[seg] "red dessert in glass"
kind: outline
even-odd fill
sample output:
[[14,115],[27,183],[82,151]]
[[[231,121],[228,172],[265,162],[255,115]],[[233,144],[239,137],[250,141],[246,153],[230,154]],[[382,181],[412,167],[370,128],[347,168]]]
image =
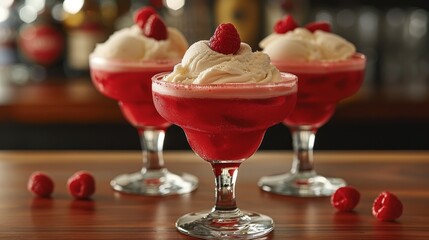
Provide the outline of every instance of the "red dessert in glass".
[[[293,108],[296,98],[296,94],[264,97],[265,98],[254,98],[250,96],[247,98],[232,98],[223,97],[222,92],[233,91],[235,87],[239,90],[244,87],[239,84],[230,84],[225,86],[211,85],[210,86],[188,85],[180,86],[176,85],[176,88],[190,89],[186,91],[198,91],[202,89],[212,88],[214,93],[220,87],[218,98],[206,97],[186,97],[160,94],[159,92],[154,91],[154,98],[157,103],[157,108],[161,115],[168,119],[173,123],[182,127],[192,148],[204,159],[208,161],[229,160],[241,160],[250,157],[256,150],[261,142],[267,127],[275,124],[278,119],[283,119]],[[254,86],[250,85],[247,87],[256,89],[260,86],[256,84]],[[169,83],[163,83],[167,86],[172,85]]]
[[324,124],[330,119],[334,112],[338,102],[343,99],[351,96],[359,90],[364,80],[364,73],[366,60],[364,55],[357,53],[345,60],[335,61],[317,61],[309,62],[288,60],[290,61],[270,61],[281,71],[288,72],[298,76],[298,98],[296,106],[292,113],[285,118],[283,123],[289,127],[292,133],[294,153],[294,157],[291,172],[282,174],[262,177],[258,183],[261,188],[266,191],[284,195],[302,196],[306,197],[323,196],[329,196],[333,194],[337,188],[347,185],[344,180],[337,178],[327,178],[316,173],[313,166],[313,149],[315,137],[318,128]]
[[221,237],[226,238],[241,238],[249,239],[263,236],[270,232],[274,227],[272,219],[264,215],[242,211],[237,207],[235,197],[235,182],[240,164],[252,155],[258,149],[267,128],[282,121],[292,110],[296,102],[297,92],[297,77],[291,74],[282,74],[282,82],[272,83],[233,83],[211,84],[188,84],[164,81],[165,74],[154,75],[152,88],[154,103],[161,116],[182,128],[186,134],[190,146],[200,157],[211,164],[216,178],[216,203],[211,211],[188,214],[182,217],[176,222],[176,226],[180,232],[191,236],[208,239]]
[[119,105],[123,114],[130,124],[137,128],[140,136],[143,150],[143,168],[139,171],[135,173],[119,175],[111,181],[111,185],[115,190],[123,192],[146,195],[166,195],[187,193],[193,190],[197,187],[197,180],[194,176],[187,174],[177,175],[170,172],[164,167],[164,161],[162,155],[162,149],[166,128],[172,125],[158,114],[153,104],[152,97],[152,89],[151,78],[156,74],[165,71],[169,71],[173,70],[174,66],[181,59],[169,60],[149,60],[137,62],[123,61],[117,61],[95,56],[90,56],[90,66],[92,81],[95,86],[102,94],[119,102]]
[[294,110],[283,122],[288,126],[294,126],[309,125],[315,127],[319,127],[328,121],[334,112],[336,106],[339,101],[356,93],[360,88],[363,82],[364,76],[364,69],[365,59],[362,54],[355,54],[348,60],[337,62],[307,62],[303,64],[291,62],[272,61],[272,64],[276,66],[280,71],[286,71],[294,74],[298,76],[298,80],[299,91],[297,104]]
[[178,60],[162,60],[142,61],[138,63],[129,63],[118,61],[107,60],[99,57],[91,57],[91,75],[94,86],[107,97],[117,100],[122,111],[127,120],[135,127],[142,128],[149,126],[161,129],[166,129],[171,124],[159,115],[153,104],[152,97],[151,78],[158,73],[167,71],[171,71]]

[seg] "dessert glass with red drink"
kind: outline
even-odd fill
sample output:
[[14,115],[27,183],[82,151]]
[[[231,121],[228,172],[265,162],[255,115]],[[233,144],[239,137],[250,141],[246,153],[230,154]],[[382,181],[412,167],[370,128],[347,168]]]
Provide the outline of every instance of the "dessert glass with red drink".
[[355,94],[360,88],[364,79],[364,72],[366,60],[364,55],[357,53],[345,60],[329,62],[325,61],[304,62],[284,61],[271,61],[280,71],[288,72],[298,76],[298,98],[296,106],[292,113],[285,118],[283,122],[291,131],[292,135],[294,155],[292,165],[290,172],[271,176],[264,176],[259,180],[258,185],[265,191],[284,195],[288,195],[304,197],[329,196],[333,194],[338,188],[346,185],[345,180],[338,178],[328,178],[320,175],[315,171],[313,163],[313,147],[317,130],[331,118],[339,101]]
[[193,191],[198,186],[198,181],[196,177],[192,175],[184,173],[180,175],[172,173],[165,167],[163,156],[163,146],[166,129],[172,124],[159,115],[154,106],[152,99],[152,86],[151,78],[158,73],[172,70],[175,65],[181,60],[149,60],[137,62],[117,61],[95,56],[90,56],[90,65],[92,81],[98,91],[110,98],[117,100],[120,108],[127,121],[137,129],[140,137],[143,154],[143,166],[141,170],[137,172],[128,174],[122,174],[114,178],[111,182],[111,186],[117,191],[135,194],[159,196],[166,195],[181,194]]
[[176,227],[180,232],[195,237],[207,239],[222,238],[239,238],[248,239],[266,235],[274,228],[273,220],[267,216],[252,212],[242,211],[238,208],[236,203],[235,184],[240,164],[255,153],[259,146],[268,127],[280,122],[291,112],[296,102],[297,80],[296,76],[289,74],[282,74],[283,82],[259,84],[249,83],[197,84],[187,84],[163,81],[166,74],[160,74],[153,77],[153,97],[155,106],[161,116],[182,128],[193,151],[203,159],[211,164],[215,177],[215,204],[211,211],[191,213],[182,216],[176,223]]

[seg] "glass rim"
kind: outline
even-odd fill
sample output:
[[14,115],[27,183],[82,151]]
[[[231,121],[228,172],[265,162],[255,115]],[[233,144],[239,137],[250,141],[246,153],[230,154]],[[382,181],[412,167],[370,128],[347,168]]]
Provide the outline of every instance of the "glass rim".
[[206,84],[200,84],[171,82],[163,81],[164,77],[170,74],[172,72],[163,72],[157,74],[152,77],[152,82],[159,82],[165,85],[169,85],[177,87],[190,88],[216,88],[220,87],[231,86],[243,88],[251,88],[249,87],[263,88],[276,86],[283,85],[281,86],[288,85],[292,86],[296,84],[298,80],[297,76],[291,73],[285,72],[280,72],[282,79],[286,79],[286,81],[277,82],[273,83],[228,83]]
[[[170,72],[163,72],[157,74],[152,77],[152,90],[161,94],[178,96],[182,97],[215,98],[229,98],[233,97],[240,98],[262,98],[273,97],[283,95],[288,95],[297,92],[298,88],[298,78],[295,74],[280,72],[280,74],[285,81],[270,83],[230,83],[208,84],[193,84],[172,82],[168,82],[163,80]],[[174,94],[171,92],[162,88],[174,89]],[[212,93],[216,90],[218,94]],[[189,90],[193,90],[192,94]]]

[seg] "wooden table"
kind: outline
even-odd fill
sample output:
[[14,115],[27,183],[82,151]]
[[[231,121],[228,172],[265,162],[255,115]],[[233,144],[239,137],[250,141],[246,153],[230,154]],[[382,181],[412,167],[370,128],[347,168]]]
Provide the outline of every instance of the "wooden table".
[[[140,166],[140,152],[62,152],[54,151],[24,152],[14,152],[2,151],[0,155],[0,239],[127,239],[189,239],[176,231],[174,224],[177,218],[186,213],[211,208],[213,203],[214,185],[209,164],[199,159],[192,152],[166,152],[165,157],[168,168],[174,172],[186,171],[200,178],[200,186],[195,192],[181,196],[159,197],[149,197],[126,195],[115,192],[109,187],[109,180],[117,174],[137,170]],[[260,151],[240,167],[237,188],[238,204],[241,209],[247,209],[270,215],[274,220],[277,228],[265,239],[429,239],[429,152],[316,152],[316,167],[320,173],[344,178],[361,192],[361,201],[353,213],[338,213],[331,207],[329,198],[297,198],[273,195],[259,190],[255,183],[261,176],[288,170],[290,166],[291,152],[264,152]],[[404,205],[404,215],[395,222],[379,222],[371,214],[372,202],[379,193],[387,189],[399,196]],[[83,169],[93,172],[97,182],[97,191],[91,201],[74,200],[67,194],[66,181],[74,172]],[[44,171],[52,177],[56,185],[52,199],[36,199],[25,189],[29,175],[36,170]]]

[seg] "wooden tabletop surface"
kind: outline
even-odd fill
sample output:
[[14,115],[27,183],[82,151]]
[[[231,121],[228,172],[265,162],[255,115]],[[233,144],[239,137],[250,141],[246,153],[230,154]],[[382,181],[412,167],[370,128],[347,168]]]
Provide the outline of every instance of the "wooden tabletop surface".
[[[192,152],[166,152],[165,157],[168,168],[174,172],[188,172],[198,176],[201,185],[195,192],[179,196],[159,197],[148,197],[119,194],[110,188],[109,180],[119,173],[131,172],[140,168],[140,153],[132,151],[98,152],[86,151],[39,151],[35,152],[23,151],[13,152],[4,150],[0,154],[0,239],[77,239],[191,239],[177,232],[174,225],[177,218],[188,212],[211,209],[214,199],[214,181],[209,164],[199,159]],[[239,172],[237,186],[238,205],[241,209],[259,212],[270,216],[275,220],[276,228],[266,239],[429,239],[429,152],[349,152],[315,152],[316,168],[319,173],[344,178],[361,192],[361,201],[353,213],[340,213],[331,207],[329,198],[299,198],[279,196],[264,192],[257,188],[256,182],[261,176],[286,171],[290,168],[291,152],[268,152],[260,151],[242,165]],[[379,222],[371,214],[372,203],[376,196],[385,189],[394,193],[400,198],[404,206],[404,214],[395,222]],[[66,179],[78,170],[88,170],[96,177],[97,191],[90,201],[74,200],[67,194]],[[49,199],[34,198],[26,189],[27,179],[33,171],[44,171],[52,177],[56,185],[54,195]]]

